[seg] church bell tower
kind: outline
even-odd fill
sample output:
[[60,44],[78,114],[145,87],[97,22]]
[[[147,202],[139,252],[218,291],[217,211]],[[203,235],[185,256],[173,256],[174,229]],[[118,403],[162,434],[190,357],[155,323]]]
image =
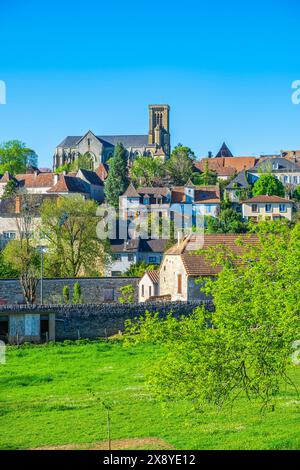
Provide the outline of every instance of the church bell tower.
[[169,113],[170,109],[169,105],[149,105],[149,122],[148,145],[157,145],[157,148],[162,148],[166,154],[167,158],[170,156],[170,144],[169,121]]

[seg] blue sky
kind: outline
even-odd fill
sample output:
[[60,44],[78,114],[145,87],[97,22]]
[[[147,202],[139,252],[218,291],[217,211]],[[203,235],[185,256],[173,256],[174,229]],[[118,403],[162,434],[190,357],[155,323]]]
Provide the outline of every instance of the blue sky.
[[171,133],[172,145],[181,142],[189,146],[200,156],[206,155],[209,150],[216,152],[224,139],[235,155],[251,155],[276,152],[288,148],[300,148],[300,107],[291,103],[291,83],[300,78],[299,18],[300,4],[297,0],[209,1],[183,0],[147,1],[74,1],[0,0],[0,80],[5,80],[7,88],[7,105],[0,105],[0,142],[16,138],[22,140],[38,152],[41,166],[51,166],[54,147],[67,135],[81,135],[89,129],[98,134],[146,134],[148,125],[147,105],[151,103],[168,103],[171,107]]

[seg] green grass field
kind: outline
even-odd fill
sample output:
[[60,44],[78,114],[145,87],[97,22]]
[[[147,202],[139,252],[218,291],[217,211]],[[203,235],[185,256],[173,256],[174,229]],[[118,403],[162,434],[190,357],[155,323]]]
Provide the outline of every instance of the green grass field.
[[[191,449],[300,449],[300,399],[292,388],[284,387],[275,410],[264,415],[260,414],[260,405],[240,398],[233,410],[210,407],[203,413],[195,414],[191,409],[189,401],[172,404],[164,407],[152,399],[145,385],[144,372],[156,355],[164,352],[150,345],[124,348],[120,342],[96,342],[87,344],[58,344],[54,346],[9,347],[7,351],[7,363],[0,366],[0,420],[1,426],[0,449],[14,449],[67,446],[79,446],[89,448],[106,439],[106,416],[102,404],[103,399],[114,402],[111,414],[112,426],[112,437],[118,447],[155,449],[160,448]],[[300,389],[300,365],[290,372]]]

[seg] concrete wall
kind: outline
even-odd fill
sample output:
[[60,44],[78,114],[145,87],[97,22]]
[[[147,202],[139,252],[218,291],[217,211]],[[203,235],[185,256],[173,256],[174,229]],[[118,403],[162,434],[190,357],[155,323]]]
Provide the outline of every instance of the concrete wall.
[[[31,336],[26,336],[25,333],[30,334],[39,332],[38,317],[42,317],[49,316],[49,326],[51,330],[48,338],[60,341],[68,339],[72,340],[80,338],[85,338],[94,339],[115,334],[120,330],[124,330],[124,326],[125,320],[130,319],[144,315],[147,310],[151,312],[159,312],[162,317],[171,311],[175,316],[191,314],[196,307],[200,305],[204,305],[212,312],[213,306],[211,302],[196,301],[198,302],[151,303],[133,304],[117,304],[111,305],[107,304],[95,305],[61,306],[63,305],[53,306],[40,305],[30,306],[0,306],[0,318],[5,316],[9,318],[9,330],[11,335],[14,334],[12,342],[15,342],[17,332],[19,342],[32,340]],[[27,323],[32,325],[25,331],[25,320],[26,316],[28,317]],[[55,318],[55,334],[54,331],[54,316]],[[15,329],[17,324],[19,329]],[[35,336],[34,341],[38,340]]]
[[[79,282],[82,290],[83,302],[87,303],[100,304],[104,302],[112,303],[117,301],[120,295],[120,287],[127,285],[133,285],[135,289],[135,293],[136,301],[138,298],[138,284],[139,278],[135,277],[102,277],[98,278],[83,278],[43,279],[43,296],[45,304],[60,304],[62,301],[62,290],[65,285],[70,286],[70,295],[72,298],[73,287],[75,282]],[[23,293],[18,279],[0,279],[0,302],[11,304],[23,303]],[[40,303],[40,281],[37,290],[36,302]]]

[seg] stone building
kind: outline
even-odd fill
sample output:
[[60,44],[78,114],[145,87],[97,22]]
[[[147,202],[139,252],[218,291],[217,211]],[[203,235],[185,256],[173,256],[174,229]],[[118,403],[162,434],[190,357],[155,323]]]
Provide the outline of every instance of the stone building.
[[149,130],[147,135],[123,135],[101,136],[95,134],[89,130],[84,136],[68,136],[56,147],[53,159],[53,168],[54,170],[67,163],[71,163],[82,154],[90,159],[90,170],[96,170],[100,164],[104,164],[114,153],[114,148],[117,143],[122,143],[126,149],[128,156],[129,162],[139,156],[159,157],[163,159],[169,158],[170,154],[169,105],[149,105]]

